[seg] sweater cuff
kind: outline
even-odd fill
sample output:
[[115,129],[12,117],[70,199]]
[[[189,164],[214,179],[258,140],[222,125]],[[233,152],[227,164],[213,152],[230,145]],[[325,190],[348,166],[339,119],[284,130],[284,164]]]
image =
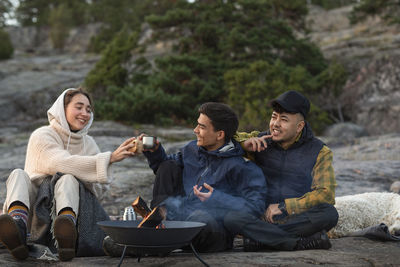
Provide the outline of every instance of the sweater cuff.
[[99,153],[96,161],[96,165],[98,182],[101,183],[109,183],[109,182],[111,178],[111,163],[110,165],[111,152],[102,152],[104,153]]

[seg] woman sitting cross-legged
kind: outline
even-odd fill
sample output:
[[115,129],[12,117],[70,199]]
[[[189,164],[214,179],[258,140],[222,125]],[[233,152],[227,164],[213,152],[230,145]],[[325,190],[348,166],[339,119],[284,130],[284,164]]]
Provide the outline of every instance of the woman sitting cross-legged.
[[128,139],[124,142],[113,152],[101,152],[93,138],[87,134],[93,120],[92,103],[88,94],[81,89],[69,88],[62,93],[47,112],[49,125],[38,128],[31,135],[28,143],[24,170],[16,169],[10,175],[6,183],[7,193],[3,209],[4,214],[0,216],[0,239],[16,259],[22,260],[28,257],[29,253],[27,242],[27,232],[32,223],[33,208],[45,180],[52,176],[60,174],[53,187],[53,205],[52,209],[54,220],[51,230],[54,238],[58,244],[58,252],[60,260],[64,261],[71,260],[76,254],[77,232],[76,224],[80,206],[80,187],[82,183],[87,190],[98,197],[103,185],[110,182],[110,165],[123,159],[135,155],[127,150],[134,146],[130,144],[133,138]]

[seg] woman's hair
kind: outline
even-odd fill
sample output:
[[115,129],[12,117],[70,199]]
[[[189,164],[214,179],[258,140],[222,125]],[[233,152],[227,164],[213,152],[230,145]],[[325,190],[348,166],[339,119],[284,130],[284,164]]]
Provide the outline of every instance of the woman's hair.
[[64,96],[64,109],[66,108],[71,101],[74,96],[80,94],[81,94],[87,97],[92,108],[93,110],[93,107],[90,95],[81,87],[78,87],[80,88],[69,90],[67,91]]

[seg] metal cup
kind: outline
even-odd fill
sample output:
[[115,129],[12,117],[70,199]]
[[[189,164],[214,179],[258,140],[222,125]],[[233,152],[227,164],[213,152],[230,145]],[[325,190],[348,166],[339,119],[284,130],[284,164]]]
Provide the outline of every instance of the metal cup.
[[134,207],[126,207],[124,211],[123,218],[124,221],[129,220],[136,220],[136,214],[133,208]]
[[146,149],[151,149],[155,147],[156,143],[156,137],[150,136],[143,136],[142,140],[143,142],[143,148]]

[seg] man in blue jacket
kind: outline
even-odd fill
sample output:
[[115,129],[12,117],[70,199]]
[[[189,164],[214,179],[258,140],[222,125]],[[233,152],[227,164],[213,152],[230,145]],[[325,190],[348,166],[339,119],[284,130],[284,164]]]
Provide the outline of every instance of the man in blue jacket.
[[227,232],[223,225],[224,214],[229,210],[243,211],[257,217],[261,216],[265,208],[265,202],[267,190],[264,176],[260,168],[250,161],[243,158],[244,152],[239,144],[232,138],[238,127],[238,118],[231,108],[225,104],[209,102],[200,106],[197,124],[194,130],[197,139],[188,143],[176,154],[167,155],[160,144],[155,150],[143,152],[156,175],[153,191],[153,199],[150,207],[163,206],[167,211],[167,220],[179,220],[205,222],[206,226],[193,241],[193,245],[200,251],[207,252],[224,250],[232,247],[233,236]]

